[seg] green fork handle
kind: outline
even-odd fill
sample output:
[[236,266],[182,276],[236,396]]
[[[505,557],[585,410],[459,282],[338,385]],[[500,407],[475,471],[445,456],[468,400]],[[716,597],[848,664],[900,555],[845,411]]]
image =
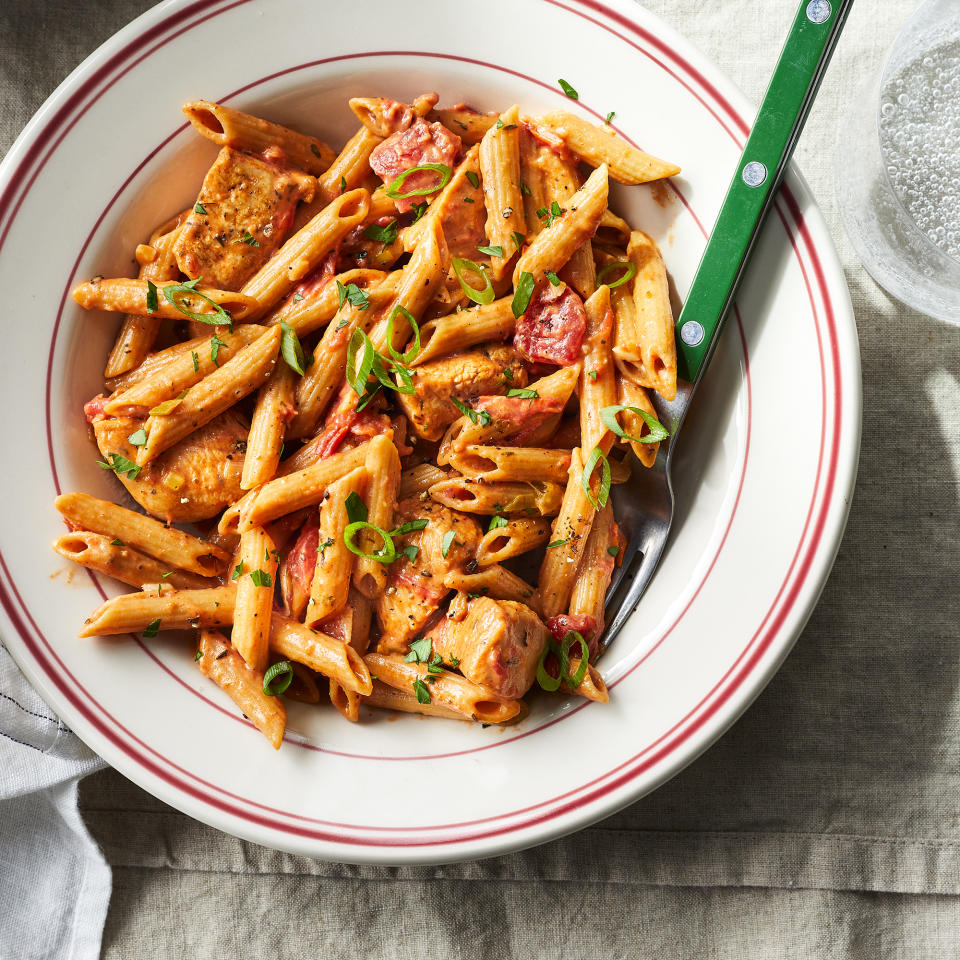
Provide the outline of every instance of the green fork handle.
[[755,242],[790,159],[852,4],[854,0],[802,0],[743,152],[675,328],[679,377],[695,383],[705,370],[714,349]]

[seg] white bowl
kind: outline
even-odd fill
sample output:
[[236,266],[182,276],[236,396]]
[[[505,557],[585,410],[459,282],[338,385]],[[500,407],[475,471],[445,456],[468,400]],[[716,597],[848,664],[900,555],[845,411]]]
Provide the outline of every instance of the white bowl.
[[[731,322],[683,432],[677,467],[678,514],[671,542],[647,596],[600,664],[612,694],[609,706],[538,697],[526,722],[506,730],[382,713],[351,726],[328,708],[291,706],[287,744],[276,754],[219,690],[197,672],[188,646],[167,635],[150,641],[75,639],[81,622],[114,586],[75,569],[72,579],[48,544],[63,528],[51,502],[58,491],[78,489],[115,497],[120,487],[97,466],[80,405],[100,389],[100,372],[117,327],[116,318],[80,312],[68,297],[73,284],[92,275],[129,275],[132,249],[156,223],[190,203],[214,149],[185,128],[179,105],[202,96],[292,123],[339,144],[353,131],[347,96],[380,93],[403,99],[427,90],[486,109],[518,102],[528,112],[564,107],[601,119],[611,110],[622,133],[685,169],[672,190],[617,187],[613,205],[660,242],[677,292],[687,291],[744,139],[751,110],[728,81],[678,36],[630,0],[491,0],[464,17],[439,0],[421,0],[413,17],[380,0],[363,8],[301,0],[171,1],[126,27],[78,68],[37,113],[0,168],[0,288],[5,291],[7,374],[0,385],[9,466],[0,480],[0,599],[4,640],[31,681],[80,736],[127,776],[167,802],[226,831],[275,847],[323,858],[360,862],[423,863],[487,856],[545,841],[603,817],[663,783],[714,741],[752,701],[784,659],[817,600],[840,541],[855,476],[861,411],[858,346],[847,290],[825,226],[800,176],[791,172],[758,246]],[[579,105],[565,98],[556,84],[561,75],[580,92]]]

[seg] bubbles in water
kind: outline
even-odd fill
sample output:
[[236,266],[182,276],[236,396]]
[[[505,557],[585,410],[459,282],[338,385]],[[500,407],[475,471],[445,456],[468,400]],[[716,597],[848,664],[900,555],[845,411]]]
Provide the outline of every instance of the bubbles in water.
[[960,37],[946,42],[906,65],[886,82],[881,94],[879,114],[880,144],[891,185],[906,210],[923,233],[949,256],[960,261]]

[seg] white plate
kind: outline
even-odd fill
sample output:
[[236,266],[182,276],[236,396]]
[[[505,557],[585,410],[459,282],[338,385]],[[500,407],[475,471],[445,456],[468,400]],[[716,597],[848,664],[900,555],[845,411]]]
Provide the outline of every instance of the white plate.
[[[61,489],[117,495],[120,486],[96,466],[80,404],[94,394],[117,321],[77,310],[67,294],[77,281],[95,275],[129,275],[132,249],[158,221],[190,204],[214,148],[185,129],[179,104],[203,96],[295,124],[339,144],[355,126],[344,102],[349,95],[384,94],[405,100],[427,89],[486,109],[518,102],[529,112],[564,107],[601,118],[612,109],[622,132],[685,169],[673,192],[617,187],[613,203],[661,242],[677,292],[687,290],[744,139],[751,110],[727,80],[669,28],[627,0],[493,0],[456,17],[441,0],[422,0],[414,8],[372,0],[359,20],[352,5],[300,0],[177,0],[159,6],[116,35],[70,76],[35,116],[0,168],[0,289],[4,290],[6,375],[0,385],[7,467],[0,479],[0,587],[4,640],[32,682],[80,736],[119,770],[165,801],[216,827],[264,844],[324,858],[361,862],[419,863],[480,857],[538,843],[605,816],[664,782],[715,740],[749,704],[784,659],[815,603],[839,544],[854,479],[861,417],[858,348],[847,290],[824,224],[799,174],[791,174],[767,226],[732,320],[686,427],[677,469],[678,515],[671,544],[640,608],[601,663],[613,697],[609,706],[542,698],[522,726],[503,730],[383,713],[352,726],[326,708],[291,709],[288,743],[276,754],[193,664],[188,648],[167,636],[147,642],[76,640],[78,625],[113,587],[77,570],[71,580],[48,544],[63,528],[50,502]],[[558,91],[561,74],[581,93],[578,106]]]

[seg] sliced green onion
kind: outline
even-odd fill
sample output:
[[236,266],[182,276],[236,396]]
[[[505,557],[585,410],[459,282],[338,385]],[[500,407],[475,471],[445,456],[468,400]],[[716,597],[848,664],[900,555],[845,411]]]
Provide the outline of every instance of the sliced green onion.
[[589,648],[582,635],[575,631],[569,631],[565,634],[561,648],[561,652],[567,655],[570,647],[574,641],[579,643],[581,652],[580,663],[575,674],[569,676],[569,658],[567,662],[565,681],[571,690],[576,690],[586,675],[589,661]]
[[[349,524],[345,529],[343,535],[344,543],[351,552],[363,558],[385,564],[393,562],[397,556],[393,541],[389,533],[381,528],[365,521],[358,521]],[[381,549],[372,553],[366,553],[354,542],[354,538],[362,530],[369,530],[381,537],[383,541]]]
[[547,656],[552,652],[559,654],[559,649],[552,638],[548,638],[547,643],[541,653],[537,666],[536,677],[537,681],[541,688],[549,692],[555,692],[560,688],[561,679],[559,676],[555,678],[550,675],[546,670],[545,664]]
[[[387,323],[386,339],[390,356],[399,363],[410,364],[419,354],[421,347],[419,327],[413,315],[402,305],[397,304],[392,311]],[[409,350],[401,354],[396,352],[392,347],[393,335],[393,320],[400,313],[407,321],[414,335],[414,341]]]
[[[474,261],[464,258],[454,257],[451,262],[458,281],[463,292],[472,301],[479,304],[490,304],[495,298],[495,292],[490,278],[485,269]],[[465,281],[463,274],[464,269],[483,279],[485,287],[479,290]]]
[[[195,289],[200,281],[200,277],[181,284],[173,284],[163,287],[164,298],[182,314],[196,321],[216,326],[226,325],[232,330],[232,319],[229,313],[220,305]],[[194,296],[204,301],[214,308],[214,314],[198,314],[179,303],[178,298],[184,298],[188,296]]]
[[530,272],[522,271],[517,283],[511,308],[515,319],[519,319],[524,313],[528,307],[534,290],[535,285],[533,276]]
[[[405,199],[417,196],[426,196],[434,193],[446,186],[450,179],[452,172],[450,167],[444,164],[432,164],[428,163],[415,166],[398,175],[386,188],[386,195],[394,199]],[[440,174],[440,182],[433,186],[403,193],[399,192],[408,177],[417,171],[434,171]]]
[[476,172],[472,171],[467,171],[465,175],[467,179],[474,188],[479,188],[479,178]]
[[[611,468],[608,460],[599,447],[594,447],[589,456],[583,471],[581,479],[581,486],[591,504],[598,510],[603,508],[608,500],[611,481]],[[590,485],[591,476],[599,460],[601,464],[601,483],[596,500],[594,497]]]
[[598,285],[602,285],[605,282],[603,278],[609,274],[613,273],[620,269],[624,270],[623,275],[611,283],[606,284],[612,289],[621,285],[627,282],[635,276],[636,272],[636,264],[631,261],[615,261],[604,266],[597,274],[596,280]]
[[301,376],[305,375],[305,359],[302,347],[294,328],[281,320],[280,325],[282,331],[281,352],[283,358],[289,367]]
[[148,314],[152,314],[156,312],[158,308],[158,294],[156,285],[151,280],[147,280],[147,284],[146,307]]
[[[346,368],[345,374],[347,381],[358,396],[363,397],[366,391],[366,386],[372,372],[376,355],[376,351],[370,339],[362,329],[356,328],[353,332],[348,346]],[[358,366],[356,363],[357,353],[361,346],[363,351]]]
[[286,692],[293,679],[293,669],[290,661],[279,661],[269,667],[264,675],[262,688],[265,695],[270,696],[276,696]]
[[[657,418],[641,408],[627,405],[611,405],[601,409],[600,413],[601,419],[605,426],[617,436],[628,441],[649,444],[657,443],[669,437],[669,432]],[[650,432],[646,435],[641,437],[635,437],[628,435],[618,422],[617,415],[624,410],[639,415],[647,426]]]

